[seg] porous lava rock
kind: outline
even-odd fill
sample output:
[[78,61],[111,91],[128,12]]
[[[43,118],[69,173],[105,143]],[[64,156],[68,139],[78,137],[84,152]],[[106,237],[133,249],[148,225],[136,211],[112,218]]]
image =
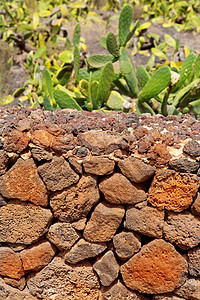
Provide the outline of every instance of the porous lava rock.
[[200,165],[196,160],[189,158],[185,157],[182,157],[178,158],[174,158],[169,161],[169,165],[175,170],[179,172],[194,173],[197,171]]
[[148,202],[157,208],[161,208],[177,212],[180,212],[189,207],[193,200],[193,198],[196,194],[198,190],[198,180],[197,176],[184,173],[180,173],[172,170],[166,169],[162,169],[157,171],[155,175],[149,190],[148,197]]
[[61,192],[57,192],[50,197],[50,205],[53,210],[55,218],[56,217],[61,221],[67,222],[71,222],[76,221],[83,218],[87,216],[92,207],[98,202],[100,196],[99,191],[97,185],[97,179],[93,176],[85,174],[81,178],[78,183]]
[[27,148],[28,144],[30,140],[30,138],[27,133],[23,132],[21,132],[18,130],[14,129],[5,136],[4,141],[4,147],[5,151],[10,152],[14,152],[19,154],[20,153]]
[[7,154],[4,150],[0,150],[0,175],[2,175],[6,173],[8,164],[9,162],[9,158]]
[[37,300],[38,298],[31,295],[28,289],[29,288],[26,288],[22,291],[19,290],[15,288],[10,286],[11,285],[6,284],[2,278],[0,278],[0,299],[3,300],[15,300],[13,299],[22,300]]
[[122,275],[123,280],[126,286],[132,290],[136,290],[142,293],[154,294],[170,292],[174,291],[174,289],[180,286],[185,282],[186,278],[187,268],[187,264],[183,257],[179,254],[171,244],[164,241],[165,240],[157,239],[142,247],[139,253],[136,254],[131,258],[126,263],[122,265],[120,270]]
[[26,203],[15,200],[11,200],[8,204],[0,208],[0,242],[22,244],[28,245],[34,243],[47,232],[53,218],[53,216],[50,210],[35,205],[30,203]]
[[154,174],[156,170],[156,168],[155,167],[145,163],[140,159],[133,157],[129,157],[127,158],[119,161],[118,164],[121,171],[125,176],[133,182],[137,183],[141,183],[146,181],[150,179]]
[[186,153],[192,157],[196,158],[196,157],[200,156],[200,145],[198,141],[192,140],[188,142],[187,142],[184,147],[183,150]]
[[194,215],[196,215],[200,216],[200,193],[198,193],[196,198],[193,203],[191,207],[191,210]]
[[130,258],[133,254],[139,251],[141,247],[141,236],[136,233],[123,231],[117,234],[113,237],[113,243],[115,250],[115,251],[120,259],[126,259]]
[[177,289],[176,288],[175,293],[179,296],[184,298],[182,299],[195,300],[200,300],[200,279],[189,278],[191,279],[187,279],[185,283]]
[[114,161],[104,157],[89,157],[83,161],[83,166],[86,173],[90,173],[96,175],[107,175],[112,173],[114,169],[115,165],[115,163]]
[[32,158],[25,160],[19,158],[15,164],[0,178],[0,192],[4,197],[13,199],[17,199],[23,201],[29,201],[37,205],[47,206],[48,202],[48,197],[47,190],[37,171],[37,166]]
[[63,258],[59,257],[55,257],[47,266],[37,273],[33,273],[28,276],[27,283],[28,288],[31,294],[37,298],[61,300],[61,299],[76,300],[84,299],[91,300],[97,300],[99,292],[99,284],[97,276],[94,272],[90,263],[86,261],[72,266],[64,262]]
[[20,279],[24,274],[23,265],[22,267],[22,262],[18,253],[16,253],[8,247],[1,247],[0,250],[0,275],[3,276],[9,277],[15,279]]
[[107,177],[103,178],[99,185],[100,191],[104,194],[105,200],[111,203],[118,204],[133,204],[144,201],[146,199],[146,195],[145,188],[143,185],[139,184],[135,184],[131,182],[123,175],[119,173],[114,173],[114,174]]
[[125,211],[124,207],[121,205],[112,205],[108,203],[104,202],[101,202],[95,207],[90,219],[89,220],[85,228],[83,235],[85,239],[91,242],[105,242],[111,240],[121,223],[124,215]]
[[188,266],[189,272],[191,276],[200,276],[200,246],[198,246],[193,248],[188,251]]

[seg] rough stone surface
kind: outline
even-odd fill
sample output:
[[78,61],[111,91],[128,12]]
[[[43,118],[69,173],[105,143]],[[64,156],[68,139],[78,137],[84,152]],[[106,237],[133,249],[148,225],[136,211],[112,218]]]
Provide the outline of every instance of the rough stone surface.
[[101,284],[104,286],[108,286],[118,277],[119,269],[119,265],[115,257],[114,253],[111,250],[107,252],[92,266],[97,273],[100,278]]
[[44,240],[37,243],[31,246],[20,252],[20,257],[22,261],[24,271],[38,271],[48,264],[52,259],[56,253],[56,248],[47,241]]
[[161,238],[163,234],[164,218],[164,210],[158,210],[157,208],[146,206],[140,209],[133,207],[129,206],[127,209],[126,216],[126,220],[124,226],[129,230],[140,232],[140,233],[145,235],[154,237]]
[[197,161],[190,159],[189,159],[185,157],[180,157],[182,158],[172,158],[174,159],[170,160],[169,165],[174,169],[179,172],[195,173],[198,169],[200,165]]
[[10,286],[4,282],[4,280],[0,278],[0,299],[3,300],[37,300],[38,298],[32,296],[27,288],[22,291],[19,290],[15,288]]
[[7,152],[11,152],[20,153],[24,150],[25,150],[30,140],[30,139],[26,133],[22,132],[19,131],[14,129],[7,135],[6,136],[4,140],[4,148]]
[[92,243],[88,242],[83,239],[80,239],[71,249],[65,256],[64,258],[66,262],[73,264],[75,264],[85,259],[89,258],[94,257],[103,252],[107,247],[108,246],[104,243]]
[[178,296],[171,293],[167,293],[167,294],[158,295],[154,295],[152,299],[155,300],[186,300],[183,298]]
[[55,156],[52,161],[44,163],[44,164],[38,167],[38,171],[41,176],[43,179],[46,185],[48,190],[53,191],[58,191],[68,187],[75,183],[79,180],[79,177],[70,166],[68,162],[62,157],[57,157]]
[[77,173],[82,174],[83,172],[82,167],[82,163],[79,162],[79,161],[72,157],[69,157],[68,160],[70,164],[74,169]]
[[5,200],[5,198],[3,198],[0,194],[0,207],[6,205],[7,203]]
[[5,151],[4,150],[0,150],[0,175],[2,175],[7,171],[8,161],[9,163],[9,158]]
[[108,203],[104,202],[102,202],[97,205],[94,210],[89,221],[88,222],[84,231],[83,235],[85,239],[91,242],[105,242],[111,240],[121,223],[124,215],[125,211],[124,207],[120,205],[112,205]]
[[200,218],[192,215],[188,212],[184,212],[176,214],[177,213],[169,212],[167,216],[167,219],[164,224],[164,238],[179,247],[183,249],[188,249],[194,247],[198,245],[200,240]]
[[186,144],[185,145],[183,149],[183,151],[192,157],[196,157],[200,156],[200,145],[197,141],[191,140],[193,141],[190,141]]
[[141,160],[133,157],[129,157],[125,159],[118,162],[119,167],[124,175],[128,178],[133,182],[138,183],[144,182],[150,179],[154,174],[156,170],[157,169],[153,166],[149,165],[145,163]]
[[136,290],[142,293],[155,294],[161,293],[172,292],[176,288],[183,284],[186,278],[185,276],[187,272],[187,266],[186,262],[183,258],[175,249],[171,244],[164,241],[165,240],[157,239],[142,247],[141,251],[133,256],[128,262],[121,266],[121,272],[125,285],[131,289]]
[[198,181],[197,176],[193,176],[188,174],[176,172],[176,171],[164,169],[165,170],[158,170],[154,178],[150,187],[148,197],[148,201],[154,206],[160,208],[165,208],[168,210],[179,212],[189,207],[193,200],[193,198],[196,194],[198,190]]
[[179,288],[175,290],[175,293],[180,296],[184,298],[184,299],[195,300],[200,300],[200,279],[187,279],[187,281]]
[[75,243],[80,237],[80,236],[72,226],[70,223],[63,223],[57,222],[59,223],[56,223],[51,226],[50,227],[48,232],[47,235],[48,240],[55,245],[56,245],[57,248],[61,250],[63,249],[65,250],[69,250]]
[[115,165],[115,162],[107,158],[101,157],[92,157],[85,159],[83,162],[83,166],[86,173],[89,173],[97,175],[107,175],[112,173],[114,169]]
[[139,251],[141,247],[141,239],[139,235],[135,233],[131,232],[125,232],[125,231],[115,235],[113,239],[113,243],[114,245],[115,251],[120,259],[126,259],[130,258],[133,254]]
[[199,215],[200,217],[200,193],[198,193],[196,198],[194,202],[191,207],[191,210],[194,215]]
[[44,184],[39,176],[37,172],[37,168],[33,160],[34,159],[30,159],[24,160],[19,158],[12,168],[5,174],[1,177],[0,182],[0,192],[4,197],[8,198],[17,199],[23,201],[29,201],[37,205],[47,206],[48,202],[48,197],[46,188]]
[[1,247],[0,250],[0,275],[2,276],[6,276],[15,279],[19,279],[24,275],[24,271],[22,265],[19,254],[14,252],[14,251],[7,247]]
[[189,272],[191,276],[200,276],[200,246],[196,246],[198,247],[193,248],[188,251],[188,264]]
[[98,300],[148,300],[145,297],[135,292],[131,291],[125,287],[119,280],[118,282],[111,285],[112,286],[106,287],[102,286],[101,290],[100,299]]
[[80,263],[74,266],[71,266],[65,263],[61,257],[55,257],[52,262],[45,267],[40,271],[29,276],[27,282],[28,288],[33,296],[44,299],[65,300],[63,299],[72,300],[78,300],[82,299],[93,300],[97,300],[99,291],[99,283],[96,275],[95,275],[89,262]]
[[21,277],[20,279],[15,279],[7,277],[4,277],[4,282],[9,285],[22,291],[25,287],[26,286],[26,282],[25,277]]
[[99,191],[97,185],[97,181],[95,177],[88,175],[83,175],[77,184],[70,187],[64,191],[55,193],[50,199],[50,205],[53,210],[55,218],[56,216],[60,220],[66,222],[71,222],[76,221],[85,217],[86,217],[92,207],[98,202],[99,198]]
[[81,231],[84,230],[85,226],[86,226],[87,218],[82,218],[84,219],[81,219],[72,223],[72,227],[76,229],[77,230]]
[[0,242],[8,242],[13,243],[24,244],[28,245],[32,243],[37,241],[43,234],[47,232],[48,228],[50,225],[53,217],[51,211],[29,203],[25,203],[15,200],[11,200],[8,204],[0,208]]
[[34,159],[40,162],[44,160],[47,161],[51,160],[53,157],[52,153],[47,151],[43,149],[34,147],[34,148],[31,149],[31,153]]
[[114,174],[107,177],[103,178],[99,185],[99,187],[102,192],[103,193],[106,200],[107,201],[111,203],[120,204],[133,204],[144,201],[146,198],[145,188],[143,185],[139,184],[135,184],[131,182],[123,175],[119,173],[114,173]]

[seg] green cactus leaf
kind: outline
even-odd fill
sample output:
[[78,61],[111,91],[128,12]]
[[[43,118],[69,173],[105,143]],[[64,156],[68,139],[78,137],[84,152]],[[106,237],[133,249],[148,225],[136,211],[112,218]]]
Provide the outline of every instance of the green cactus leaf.
[[126,45],[133,36],[136,30],[140,25],[140,24],[139,20],[137,20],[134,25],[132,29],[128,34],[126,39],[125,44]]
[[125,46],[129,32],[133,17],[133,11],[131,6],[129,5],[125,5],[120,14],[119,21],[119,42],[120,46]]
[[82,79],[79,84],[80,84],[80,90],[82,94],[86,97],[88,97],[88,88],[89,84],[88,81],[87,81],[83,79]]
[[75,44],[74,49],[74,75],[76,83],[80,82],[79,81],[79,77],[80,61],[80,53],[78,45]]
[[167,108],[167,115],[176,115],[181,116],[181,113],[176,109],[177,108],[172,105],[168,105]]
[[80,41],[81,31],[80,25],[81,24],[77,23],[74,29],[73,34],[73,43],[74,47],[75,45],[79,46]]
[[101,54],[92,54],[94,55],[90,55],[87,60],[89,65],[94,68],[101,68],[108,62],[113,62],[115,59],[113,55]]
[[168,66],[162,66],[164,67],[160,67],[150,78],[144,87],[139,94],[139,96],[138,101],[141,103],[145,102],[155,97],[161,92],[168,86],[170,82],[171,76],[170,70]]
[[46,110],[53,111],[54,109],[51,104],[50,100],[45,94],[43,98],[44,110]]
[[108,34],[106,40],[107,49],[114,57],[118,58],[120,55],[119,49],[115,35],[111,32],[109,33]]
[[107,49],[107,45],[106,40],[107,40],[107,36],[103,36],[101,37],[99,42],[102,48]]
[[44,68],[41,75],[41,79],[42,89],[47,96],[48,98],[49,96],[52,101],[53,97],[53,86],[50,72],[49,71],[47,68]]
[[186,94],[187,95],[195,86],[197,86],[200,81],[200,78],[199,78],[195,80],[189,84],[185,87],[181,89],[181,90],[177,92],[173,102],[173,105],[176,107],[178,107],[180,102]]
[[123,106],[124,101],[123,97],[117,92],[115,91],[111,91],[111,92],[107,101],[107,105],[110,109],[115,110],[121,110],[122,108],[122,104]]
[[71,66],[73,65],[69,65],[64,67],[60,69],[59,69],[56,75],[56,78],[59,80],[59,84],[64,85],[68,82],[72,72],[73,67]]
[[178,90],[182,87],[184,83],[191,73],[193,69],[194,64],[196,59],[196,55],[194,53],[190,53],[192,54],[189,54],[184,62],[183,66],[180,73],[180,78],[176,88],[176,90]]
[[[90,73],[91,72],[87,70],[89,69],[83,68],[79,70],[79,80],[85,79],[85,80],[89,81]],[[96,70],[92,71],[92,81],[95,80],[99,81],[101,74],[101,69]]]
[[120,50],[120,62],[125,61],[126,61],[130,63],[132,67],[132,71],[128,74],[124,75],[126,81],[128,85],[132,96],[137,96],[138,90],[138,84],[136,76],[135,68],[131,56],[126,48],[122,47]]
[[63,109],[66,108],[70,108],[79,110],[83,110],[82,109],[78,104],[75,99],[74,99],[69,95],[65,92],[61,90],[58,90],[58,89],[54,91],[54,97],[56,101],[56,102],[59,106],[59,107]]
[[148,72],[147,72],[145,67],[141,65],[139,65],[137,69],[136,74],[138,80],[139,88],[141,89],[145,86],[148,81],[150,77]]
[[137,104],[138,104],[137,110],[138,108],[140,112],[140,114],[143,113],[150,113],[151,115],[155,115],[155,114],[154,110],[150,107],[148,103],[144,102],[142,104],[139,100]]
[[93,109],[97,109],[98,105],[98,98],[97,100],[98,89],[99,83],[97,81],[93,81],[91,84],[91,89],[90,87],[91,93],[91,97]]
[[126,61],[120,61],[120,71],[125,75],[127,75],[131,73],[132,69],[132,64],[130,62]]
[[196,59],[195,63],[194,74],[194,79],[200,78],[200,54],[199,54]]
[[193,107],[200,106],[200,99],[197,100],[193,101],[192,100],[189,104],[189,106]]
[[114,78],[114,70],[113,66],[111,62],[107,62],[105,66],[103,67],[100,79],[98,88],[97,105],[97,109],[101,108],[103,104],[107,99],[108,94],[110,90],[110,88]]

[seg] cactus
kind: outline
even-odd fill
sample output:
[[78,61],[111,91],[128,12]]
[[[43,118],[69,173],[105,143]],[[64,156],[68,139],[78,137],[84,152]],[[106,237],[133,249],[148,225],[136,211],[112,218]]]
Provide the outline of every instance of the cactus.
[[110,90],[110,88],[114,78],[114,71],[113,66],[111,62],[107,62],[102,71],[99,83],[97,97],[97,107],[98,109],[101,108],[102,105],[106,99]]
[[150,77],[148,72],[147,72],[145,67],[141,65],[139,65],[137,69],[136,74],[137,77],[140,90],[145,86]]
[[89,65],[94,68],[100,68],[104,66],[107,62],[114,62],[115,59],[113,55],[101,54],[92,54],[94,55],[90,55],[87,60]]
[[126,44],[127,39],[129,32],[133,17],[133,11],[130,5],[125,5],[120,14],[119,21],[119,42],[120,46],[125,46]]
[[79,110],[83,110],[82,109],[78,104],[75,99],[73,99],[70,95],[65,92],[61,90],[57,90],[59,89],[55,90],[53,94],[57,104],[58,104],[60,108],[64,109],[65,108],[70,108]]
[[47,68],[44,68],[42,72],[41,79],[42,90],[44,91],[45,95],[51,99],[52,101],[53,97],[53,86],[50,72],[49,71]]
[[89,87],[88,81],[87,81],[83,79],[82,79],[79,84],[81,93],[86,97],[88,97],[88,85]]
[[80,25],[81,24],[77,23],[74,29],[73,34],[73,43],[74,47],[75,45],[79,45],[80,41],[81,31]]
[[107,49],[114,57],[118,58],[120,55],[119,49],[116,38],[114,34],[110,32],[111,33],[108,33],[106,40]]
[[195,63],[194,74],[194,78],[192,79],[196,79],[200,77],[200,54],[199,54],[196,59]]
[[80,61],[80,55],[79,46],[75,44],[74,49],[74,75],[76,83],[80,82],[79,81],[79,77]]

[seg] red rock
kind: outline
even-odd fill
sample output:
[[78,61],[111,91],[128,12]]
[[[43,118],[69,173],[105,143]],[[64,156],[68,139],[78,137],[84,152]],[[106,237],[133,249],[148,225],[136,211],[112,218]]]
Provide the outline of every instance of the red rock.
[[191,210],[194,215],[199,215],[200,217],[200,193],[198,193],[196,199],[195,198],[194,202],[191,207]]
[[153,164],[158,167],[161,167],[166,166],[171,158],[171,155],[168,150],[166,145],[164,144],[158,143],[160,144],[154,144],[156,145],[152,146],[148,152],[147,157],[151,164]]
[[15,279],[19,279],[24,275],[24,271],[22,265],[19,254],[14,252],[14,251],[7,247],[1,247],[0,250],[0,275],[3,276],[9,277]]
[[144,201],[146,198],[145,188],[143,185],[139,184],[135,184],[131,182],[123,175],[119,173],[113,173],[115,174],[109,176],[102,179],[99,185],[99,187],[105,198],[107,202],[118,204],[133,204]]
[[48,202],[48,197],[47,190],[43,182],[39,176],[37,171],[37,167],[32,158],[25,160],[19,158],[12,168],[2,176],[0,180],[1,182],[0,187],[0,191],[3,196],[7,198],[17,199],[23,201],[29,201],[37,205],[47,206]]
[[15,130],[13,130],[5,136],[4,141],[4,149],[5,151],[10,152],[20,153],[27,148],[28,144],[30,140],[29,135],[28,137],[27,133],[21,132],[17,130],[13,129]]
[[176,288],[182,285],[186,279],[187,267],[186,261],[183,258],[175,249],[171,244],[164,241],[165,240],[157,239],[142,247],[141,251],[135,255],[127,262],[121,266],[121,272],[125,285],[132,290],[136,290],[142,293],[155,294],[171,292]]
[[85,159],[83,162],[83,166],[86,173],[89,173],[97,175],[107,175],[112,173],[114,169],[115,166],[115,162],[107,158],[103,157],[92,157]]
[[189,207],[193,200],[193,198],[196,194],[198,190],[198,180],[197,176],[184,173],[180,173],[172,170],[166,169],[158,170],[155,175],[149,190],[148,198],[148,202],[149,202],[154,206],[160,208],[165,208],[172,211],[179,212]]

